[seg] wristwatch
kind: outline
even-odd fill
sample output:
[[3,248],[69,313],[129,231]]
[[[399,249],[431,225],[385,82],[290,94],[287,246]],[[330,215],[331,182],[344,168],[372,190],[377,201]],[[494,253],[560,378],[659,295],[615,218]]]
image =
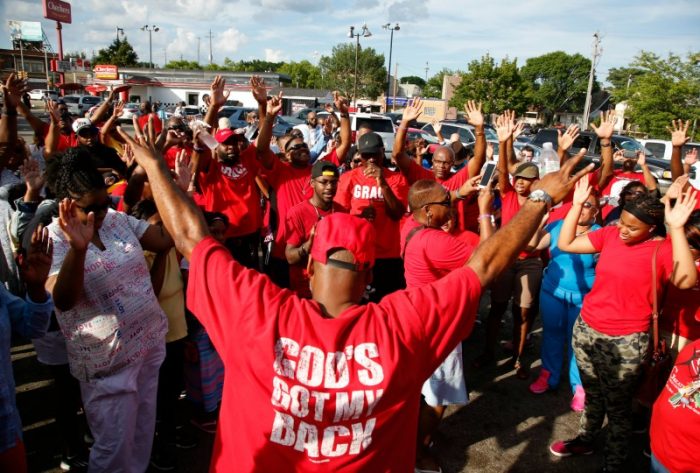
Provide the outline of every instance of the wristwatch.
[[548,211],[552,207],[553,203],[551,196],[541,189],[537,189],[529,194],[528,200],[535,202],[544,202],[547,206]]

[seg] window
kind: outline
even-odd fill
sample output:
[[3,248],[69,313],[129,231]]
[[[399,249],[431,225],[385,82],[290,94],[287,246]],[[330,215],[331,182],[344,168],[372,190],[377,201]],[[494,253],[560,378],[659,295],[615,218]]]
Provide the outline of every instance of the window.
[[463,128],[459,128],[459,131],[458,131],[460,139],[463,143],[470,143],[475,141],[474,135],[472,134],[470,130]]
[[367,124],[374,132],[383,133],[394,133],[393,122],[389,119],[385,119],[363,118],[358,117],[356,124],[356,129],[360,129],[361,125]]
[[662,158],[664,157],[666,145],[664,143],[660,143],[648,142],[645,146],[647,150],[651,152],[654,156],[658,158]]
[[46,72],[45,71],[44,64],[43,62],[25,62],[27,72],[42,73]]

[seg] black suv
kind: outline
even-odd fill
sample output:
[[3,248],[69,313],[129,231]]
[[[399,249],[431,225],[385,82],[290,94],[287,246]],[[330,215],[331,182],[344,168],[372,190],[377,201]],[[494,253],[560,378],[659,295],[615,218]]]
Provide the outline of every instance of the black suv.
[[[618,135],[613,135],[611,139],[613,147],[613,151],[619,150],[636,151],[644,150],[646,155],[646,162],[651,172],[657,180],[658,186],[663,195],[671,184],[670,161],[657,158],[643,147],[643,145],[633,138],[628,136]],[[596,167],[599,165],[601,153],[600,142],[596,133],[589,131],[581,131],[578,138],[574,143],[570,151],[574,153],[583,148],[587,149],[585,157],[579,165],[580,168],[592,162],[596,163]],[[544,143],[551,142],[555,150],[557,149],[557,129],[548,128],[539,130],[538,132],[529,144],[542,148]],[[619,167],[619,163],[615,163],[615,167]]]

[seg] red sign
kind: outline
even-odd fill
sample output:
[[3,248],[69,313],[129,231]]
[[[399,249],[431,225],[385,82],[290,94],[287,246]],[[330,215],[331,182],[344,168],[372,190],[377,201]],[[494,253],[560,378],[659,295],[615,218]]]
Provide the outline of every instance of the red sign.
[[72,22],[71,15],[71,6],[69,3],[59,0],[42,0],[44,15],[45,18],[56,21],[70,24]]
[[95,79],[104,80],[115,80],[119,78],[118,73],[118,67],[115,65],[96,65],[93,70]]

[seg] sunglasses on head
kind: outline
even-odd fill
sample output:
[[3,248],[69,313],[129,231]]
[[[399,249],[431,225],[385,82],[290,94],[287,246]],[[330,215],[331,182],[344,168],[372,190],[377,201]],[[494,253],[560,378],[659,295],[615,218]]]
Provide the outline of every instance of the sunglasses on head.
[[448,207],[452,206],[451,205],[451,197],[450,193],[446,193],[446,198],[442,201],[434,202],[430,202],[423,205],[422,207],[426,207],[432,205],[438,205]]
[[95,214],[98,214],[102,212],[106,212],[109,208],[110,204],[109,199],[100,204],[94,204],[86,206],[81,206],[76,204],[77,209],[78,208],[86,214],[88,214],[91,212]]

